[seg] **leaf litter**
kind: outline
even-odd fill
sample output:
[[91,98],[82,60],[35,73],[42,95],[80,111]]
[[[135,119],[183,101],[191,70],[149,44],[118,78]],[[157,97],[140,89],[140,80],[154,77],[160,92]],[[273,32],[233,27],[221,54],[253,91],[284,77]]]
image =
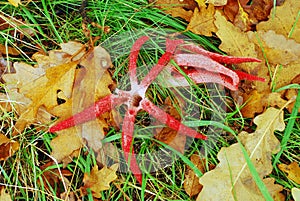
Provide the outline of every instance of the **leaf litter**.
[[[299,78],[299,40],[299,25],[296,21],[299,9],[299,2],[288,0],[281,6],[276,6],[276,11],[270,8],[270,1],[263,5],[256,1],[250,6],[246,6],[245,1],[239,1],[240,5],[232,1],[210,1],[215,5],[224,6],[217,8],[210,5],[205,8],[203,0],[197,0],[198,6],[180,7],[175,11],[171,11],[170,14],[181,17],[190,23],[187,29],[196,33],[211,36],[214,32],[222,41],[220,48],[231,55],[245,56],[258,58],[265,61],[259,64],[240,64],[236,67],[249,73],[268,79],[270,83],[260,83],[250,84],[246,82],[242,87],[244,93],[238,94],[246,105],[242,110],[244,117],[253,117],[258,113],[266,112],[256,118],[268,119],[264,115],[275,108],[265,110],[269,105],[281,107],[287,103],[287,99],[291,98],[296,94],[295,90],[284,91],[280,93],[273,90],[291,83],[297,83],[297,75]],[[109,75],[104,76],[104,83],[102,90],[96,91],[93,97],[86,93],[83,86],[90,87],[89,90],[95,91],[97,82],[81,79],[85,76],[89,77],[95,75],[95,69],[89,69],[84,61],[95,63],[100,60],[93,54],[94,49],[87,52],[82,44],[75,42],[70,42],[62,45],[62,50],[49,52],[49,55],[35,54],[35,58],[39,63],[34,67],[21,63],[15,63],[16,73],[3,75],[3,79],[7,81],[9,88],[8,94],[18,103],[16,109],[20,116],[16,126],[17,130],[16,134],[21,132],[27,126],[33,123],[48,123],[51,117],[55,116],[62,120],[70,116],[106,94],[98,94],[103,90],[109,94],[110,87],[113,83]],[[113,119],[110,114],[105,115],[107,116],[78,127],[59,132],[57,137],[51,143],[54,148],[52,154],[61,161],[67,162],[72,156],[76,156],[83,145],[87,144],[95,150],[101,150],[102,145],[94,142],[101,140],[104,136],[104,130],[108,127],[107,119]],[[257,125],[257,130],[252,135],[244,132],[239,134],[240,139],[252,157],[259,160],[252,163],[262,168],[258,168],[261,178],[267,176],[272,169],[269,165],[270,155],[276,153],[277,140],[273,134],[274,128],[270,132],[264,131],[259,120],[254,121]],[[234,181],[232,189],[218,189],[217,193],[226,196],[231,200],[232,190],[240,197],[239,190],[244,189],[247,193],[254,189],[256,198],[260,199],[261,195],[250,176],[251,175],[245,166],[245,160],[231,161],[236,157],[229,157],[234,153],[241,153],[236,143],[228,148],[223,148],[218,155],[223,170],[215,173],[222,175],[224,170],[229,171],[232,175],[237,168],[241,170]],[[276,200],[282,200],[280,192],[282,188],[269,178],[262,179]],[[40,96],[30,92],[38,89],[39,85],[46,87],[60,80],[60,78],[70,78],[69,82],[57,84],[54,89],[50,89]],[[77,142],[67,150],[61,150],[61,145],[67,143],[67,137],[72,133]],[[290,166],[282,164],[281,169],[291,175],[294,181],[296,173],[293,169],[298,169],[292,165]],[[205,17],[205,10],[211,12],[207,15],[210,20],[208,25],[201,23],[197,24],[198,19]],[[52,68],[64,68],[68,73],[55,74]],[[205,174],[200,180],[207,190],[210,183],[205,178]],[[100,65],[107,69],[110,62],[106,56]],[[257,23],[257,33],[250,30],[253,22]],[[22,79],[23,72],[27,74],[29,79]],[[260,140],[259,144],[255,147],[254,140]],[[257,131],[261,131],[265,134],[259,137]],[[98,168],[94,167],[93,174],[97,174]],[[202,191],[199,196],[209,196]],[[45,120],[43,113],[50,113]],[[260,20],[270,16],[268,20],[264,22]],[[34,86],[27,86],[29,82],[33,82]],[[272,146],[265,138],[274,142]],[[37,105],[33,104],[32,100],[37,101]],[[231,187],[232,183],[228,183],[227,187]],[[94,191],[99,193],[99,188]],[[224,15],[231,21],[227,21]],[[84,68],[78,68],[81,64]],[[219,164],[215,170],[219,170]],[[11,106],[6,109],[12,110]],[[287,109],[294,107],[290,105]],[[229,177],[226,182],[231,181]],[[73,92],[70,86],[74,87]],[[81,95],[76,96],[75,92]],[[79,96],[88,97],[85,99]],[[220,9],[224,11],[222,15]],[[214,12],[214,17],[210,16]],[[49,101],[46,97],[50,97]]]
[[[243,153],[239,144],[235,143],[227,147],[222,147],[217,156],[220,162],[216,167],[216,168],[204,174],[199,181],[203,185],[203,189],[198,196],[197,200],[264,200],[264,198],[258,189],[244,157]],[[274,136],[274,131],[277,130],[283,131],[285,127],[283,119],[283,111],[270,107],[264,113],[255,117],[254,122],[257,126],[256,131],[253,133],[241,132],[238,136],[246,150],[260,177],[265,184],[274,200],[284,200],[284,195],[280,193],[283,189],[282,185],[274,184],[275,179],[266,177],[271,173],[272,169],[271,156],[280,150],[280,141]]]

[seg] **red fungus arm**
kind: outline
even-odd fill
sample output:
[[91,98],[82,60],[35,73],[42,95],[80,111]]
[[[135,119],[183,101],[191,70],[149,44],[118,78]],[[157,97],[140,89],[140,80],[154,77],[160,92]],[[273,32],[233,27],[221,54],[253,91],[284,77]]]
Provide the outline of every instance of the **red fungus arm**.
[[168,114],[164,111],[158,107],[148,100],[146,99],[145,99],[141,101],[141,104],[142,108],[152,116],[162,123],[166,124],[169,128],[176,130],[180,133],[188,136],[205,140],[207,139],[207,136],[204,135],[184,125],[179,121],[177,120],[172,116]]
[[[229,69],[215,61],[210,58],[203,55],[189,54],[178,54],[174,56],[174,61],[180,66],[184,66],[193,67],[197,69],[195,70],[199,69],[199,76],[201,76],[200,73],[209,73],[202,70],[201,69],[212,72],[216,74],[220,73],[220,79],[222,74],[228,76],[232,80],[231,82],[233,86],[237,86],[239,82],[239,78],[235,72],[230,69]],[[219,83],[219,81],[218,80],[214,81],[215,76],[210,79],[210,82],[214,82]]]
[[148,40],[149,40],[149,37],[145,36],[141,36],[143,37],[138,38],[133,45],[130,52],[129,59],[129,72],[130,80],[132,85],[137,85],[136,69],[137,65],[137,60],[139,52],[143,44]]
[[185,42],[182,40],[174,40],[166,39],[166,51],[161,57],[158,61],[158,62],[150,71],[144,78],[141,83],[141,87],[142,85],[145,89],[146,88],[156,79],[158,75],[169,62],[176,49],[176,47]]
[[109,111],[115,106],[120,104],[125,101],[121,98],[117,97],[114,95],[109,95],[101,99],[88,108],[83,110],[83,111],[78,113],[67,119],[60,122],[55,125],[50,127],[48,132],[54,132],[62,130],[68,128],[72,127],[78,124],[84,123],[91,120],[104,113]]
[[247,62],[260,62],[262,61],[256,58],[246,57],[241,57],[227,56],[211,52],[207,51],[200,47],[192,44],[188,44],[190,45],[184,45],[183,48],[188,50],[194,53],[201,54],[201,55],[209,57],[214,60],[220,63],[229,64],[237,64]]
[[134,125],[135,119],[137,112],[137,110],[133,109],[128,109],[128,110],[125,115],[123,122],[122,131],[122,147],[126,161],[130,164],[130,168],[132,172],[136,178],[139,183],[142,184],[142,174],[140,169],[137,163],[134,153],[134,149],[132,145],[133,139]]
[[240,71],[236,70],[233,71],[238,75],[241,80],[257,81],[265,82],[266,80],[267,79],[263,78],[253,75]]

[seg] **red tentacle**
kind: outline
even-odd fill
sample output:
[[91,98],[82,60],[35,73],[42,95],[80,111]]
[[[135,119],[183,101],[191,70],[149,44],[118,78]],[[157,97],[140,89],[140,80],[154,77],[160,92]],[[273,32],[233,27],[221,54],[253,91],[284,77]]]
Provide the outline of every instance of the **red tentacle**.
[[133,140],[133,136],[134,128],[135,117],[137,113],[137,110],[132,109],[128,109],[128,111],[127,111],[123,121],[122,132],[122,147],[126,161],[130,164],[130,168],[137,180],[141,185],[142,183],[142,174],[140,169],[137,163],[134,153],[134,149],[132,145]]
[[179,121],[177,120],[172,116],[168,114],[164,111],[158,107],[148,100],[146,99],[145,99],[141,101],[141,104],[142,108],[159,121],[165,124],[172,129],[176,130],[180,133],[188,136],[205,140],[207,139],[207,136],[204,135],[184,125]]
[[133,45],[130,52],[129,59],[129,73],[132,86],[137,84],[136,69],[137,65],[137,60],[139,52],[142,46],[149,38],[148,36],[143,36],[139,38],[138,38]]
[[[203,83],[215,83],[220,84],[225,87],[233,91],[238,89],[238,87],[232,83],[232,79],[229,77],[225,75],[204,70],[205,69],[187,69],[189,70],[184,70],[184,71],[189,78],[194,82],[198,84]],[[191,85],[187,82],[187,81],[185,77],[183,77],[179,72],[170,69],[169,72],[173,75],[170,77],[166,77],[165,82],[167,87],[183,87]]]
[[83,110],[82,112],[78,113],[67,119],[60,122],[53,126],[49,127],[49,132],[54,132],[66,129],[74,126],[91,120],[104,113],[109,111],[115,106],[122,103],[124,100],[114,96],[115,95],[109,95],[101,99],[88,108]]
[[141,82],[141,86],[145,87],[146,88],[155,80],[158,75],[169,62],[176,49],[176,47],[184,42],[183,40],[173,40],[167,39],[166,42],[166,51],[161,57],[158,61],[158,62],[150,71]]
[[[222,74],[227,76],[231,78],[231,82],[233,86],[237,87],[237,86],[239,82],[239,78],[235,72],[229,69],[215,61],[208,57],[202,55],[188,54],[178,54],[173,56],[176,63],[180,66],[187,66],[197,68],[196,70],[200,69],[198,70],[204,69],[208,71],[212,72],[216,74],[220,73],[220,78]],[[213,76],[215,77],[212,77],[211,82],[215,82],[212,80],[217,76]],[[217,78],[216,81],[218,83],[219,78]],[[209,74],[209,72],[203,72]],[[201,73],[200,71],[199,74]]]
[[263,78],[253,75],[240,71],[236,70],[233,71],[238,75],[241,80],[257,81],[265,82],[266,80],[267,79]]
[[182,47],[194,53],[200,54],[211,58],[212,59],[220,63],[229,64],[237,64],[247,62],[260,62],[262,61],[256,58],[246,57],[241,57],[227,56],[211,52],[207,51],[200,47],[192,44],[188,44],[190,45],[185,45]]

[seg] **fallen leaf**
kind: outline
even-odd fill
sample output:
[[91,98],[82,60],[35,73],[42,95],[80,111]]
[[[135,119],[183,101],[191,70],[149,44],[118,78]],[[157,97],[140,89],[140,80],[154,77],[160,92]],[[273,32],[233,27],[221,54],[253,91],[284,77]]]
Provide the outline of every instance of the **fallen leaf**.
[[190,22],[187,27],[187,30],[194,32],[196,34],[208,36],[212,36],[212,32],[216,32],[217,30],[213,22],[214,22],[215,19],[214,18],[215,9],[213,5],[211,4],[210,3],[206,9],[205,5],[204,7],[200,7],[200,11],[198,8],[195,8],[192,18],[191,17]]
[[64,64],[50,68],[46,70],[46,76],[42,76],[35,80],[29,85],[22,86],[20,89],[20,93],[22,93],[28,98],[32,99],[32,104],[28,105],[27,110],[21,114],[17,121],[15,125],[16,130],[15,134],[23,131],[26,126],[36,121],[36,117],[39,107],[44,106],[48,109],[50,109],[58,105],[57,98],[57,92],[62,91],[67,95],[65,96],[70,96],[72,89],[75,74],[75,70],[78,62],[70,62],[65,64]]
[[[257,26],[258,32],[253,32],[249,31],[246,33],[234,26],[222,16],[220,12],[216,12],[215,17],[216,19],[215,24],[218,29],[217,34],[221,41],[220,49],[233,56],[240,56],[255,57],[261,59],[262,63],[257,63],[237,65],[237,68],[266,79],[266,82],[261,82],[245,83],[241,85],[240,96],[246,104],[242,111],[243,117],[253,118],[255,114],[263,112],[268,106],[283,106],[287,99],[292,97],[284,96],[285,92],[283,91],[277,94],[272,92],[272,90],[288,85],[299,75],[300,64],[298,59],[299,55],[299,44],[296,40],[288,39],[287,36],[281,35],[276,31],[276,26],[280,26],[282,25],[273,23],[271,28],[271,30]],[[285,4],[290,5],[292,3],[288,0],[281,6],[276,6],[278,9],[285,6]],[[278,18],[287,19],[287,17],[281,14],[276,16]],[[290,111],[293,106],[290,103],[287,107]],[[293,18],[289,18],[289,20],[294,20]]]
[[9,47],[3,46],[5,45],[0,44],[0,53],[5,54],[9,54],[15,56],[19,55],[20,53],[14,48],[7,46]]
[[5,188],[2,188],[1,190],[0,197],[0,201],[12,201],[11,196],[10,198],[10,194],[8,194],[5,190]]
[[158,0],[156,1],[155,2],[156,7],[157,6],[166,13],[171,15],[174,17],[180,17],[183,19],[184,19],[189,22],[193,14],[193,10],[196,8],[197,4],[194,0],[181,0],[183,1],[175,0]]
[[279,169],[289,175],[286,176],[291,180],[297,183],[298,184],[300,184],[300,168],[298,163],[296,162],[292,162],[292,163],[288,165],[284,164],[278,164],[278,167]]
[[267,20],[268,17],[273,6],[274,1],[272,0],[252,0],[250,6],[249,4],[249,0],[238,0],[240,1],[232,0],[228,0],[228,3],[222,8],[226,17],[243,31],[247,31],[251,30],[253,26],[255,26],[258,22]]
[[[50,143],[51,147],[52,147],[52,151],[51,155],[59,162],[63,161],[65,164],[69,162],[73,157],[78,155],[79,151],[83,146],[82,138],[76,130],[76,127],[73,127],[67,130],[63,130],[58,132],[58,136],[53,139]],[[72,139],[72,141],[70,144],[70,139]]]
[[4,135],[2,134],[0,134],[0,161],[5,160],[12,156],[19,148],[19,143],[13,140],[11,140]]
[[58,188],[59,186],[63,184],[63,181],[65,184],[69,184],[70,183],[66,177],[67,176],[72,176],[72,172],[68,171],[70,170],[64,169],[59,170],[56,168],[49,167],[52,166],[56,163],[52,162],[49,162],[45,164],[39,167],[43,172],[41,175],[42,179],[37,181],[42,182],[43,182],[43,186],[48,190],[53,189],[57,189],[57,194],[60,194],[60,188]]
[[19,4],[21,4],[21,0],[8,0],[8,2],[12,5],[16,7],[18,7]]
[[215,6],[223,6],[227,4],[227,0],[207,0],[204,2],[211,4]]
[[[202,186],[199,182],[199,178],[189,166],[187,166],[187,169],[185,173],[184,188],[186,193],[191,197],[200,193]],[[206,172],[206,162],[205,158],[201,158],[199,155],[195,154],[193,154],[190,158],[191,162],[203,173]],[[213,169],[215,166],[211,164],[209,164],[209,170]]]
[[300,3],[300,1],[289,0],[285,0],[282,6],[276,6],[276,9],[273,8],[270,15],[268,20],[264,22],[260,22],[257,26],[257,30],[264,30],[262,31],[274,30],[277,34],[281,34],[287,38],[293,39],[298,43],[300,43],[300,24],[297,19],[299,15]]
[[[286,65],[294,62],[297,61],[300,56],[300,43],[298,43],[294,40],[290,39],[288,39],[282,35],[278,34],[273,30],[269,30],[267,31],[259,31],[255,33],[251,32],[248,32],[248,35],[249,39],[257,45],[263,47],[267,58],[269,63]],[[259,40],[256,39],[259,38]]]
[[119,164],[115,164],[110,167],[109,168],[105,166],[100,170],[98,170],[98,166],[97,165],[93,167],[90,173],[91,174],[85,173],[84,176],[83,180],[84,186],[80,188],[84,195],[85,194],[87,188],[90,188],[94,197],[97,198],[101,198],[101,191],[108,190],[110,187],[110,182],[111,182],[117,179],[116,171],[117,171]]
[[[186,139],[186,135],[181,135],[183,134],[177,133],[179,132],[168,127],[165,127],[157,133],[154,137],[158,140],[166,144],[183,154],[185,150]],[[174,119],[180,120],[181,119],[180,115],[177,110],[174,106],[170,98],[166,98],[165,102],[164,103],[164,110],[169,114],[174,117],[176,118]]]
[[[197,200],[264,200],[263,196],[259,190],[251,174],[239,144],[236,143],[228,147],[222,147],[217,156],[220,162],[215,169],[205,173],[200,179],[200,183],[204,186],[198,197]],[[271,173],[272,169],[271,156],[280,150],[280,143],[274,134],[274,130],[284,130],[285,126],[283,119],[283,111],[273,108],[268,108],[264,113],[254,118],[254,122],[257,126],[256,131],[250,134],[246,132],[241,132],[238,136],[249,155],[251,160],[257,171],[260,177],[268,189],[273,199],[280,200],[284,200],[284,196],[280,192],[284,188],[278,184],[274,184],[275,180],[271,178],[265,178]]]
[[294,201],[300,201],[300,189],[298,188],[294,188],[296,187],[292,188],[291,192],[292,194],[293,199],[294,197]]

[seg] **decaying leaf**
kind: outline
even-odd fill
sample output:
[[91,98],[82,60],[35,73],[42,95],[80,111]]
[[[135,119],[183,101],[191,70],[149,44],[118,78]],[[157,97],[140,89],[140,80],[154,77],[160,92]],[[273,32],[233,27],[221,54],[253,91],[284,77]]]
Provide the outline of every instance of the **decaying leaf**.
[[[200,193],[202,186],[199,182],[199,178],[189,166],[187,166],[187,169],[185,173],[184,188],[186,193],[191,197]],[[206,172],[206,162],[205,158],[201,158],[199,155],[193,154],[190,158],[191,162],[203,173]],[[214,165],[210,164],[209,165],[209,170],[213,169],[214,167]]]
[[[200,183],[204,186],[197,199],[198,200],[265,200],[258,188],[251,174],[239,144],[236,143],[228,147],[223,147],[218,154],[218,158],[220,162],[215,169],[205,173],[200,179]],[[274,179],[265,177],[272,172],[271,155],[277,153],[280,149],[280,144],[274,133],[275,130],[284,130],[285,126],[283,119],[283,111],[273,108],[269,108],[265,112],[254,119],[254,123],[258,126],[254,133],[241,132],[238,136],[249,155],[251,160],[257,171],[260,177],[265,184],[274,200],[284,200],[284,196],[279,192],[283,190],[283,187],[277,184],[274,184]]]
[[4,135],[0,133],[0,161],[5,160],[13,155],[19,148],[19,143],[13,140],[11,140]]
[[210,3],[206,9],[205,5],[204,7],[200,7],[200,11],[198,8],[195,8],[192,18],[191,17],[190,22],[187,27],[187,30],[191,31],[197,34],[208,36],[212,36],[212,32],[216,32],[217,30],[214,24],[214,15],[215,9],[213,5],[211,4]]
[[288,174],[287,177],[298,184],[300,184],[300,168],[298,163],[296,162],[292,162],[292,163],[288,165],[284,164],[279,164],[278,167],[279,169],[287,174]]
[[252,0],[250,6],[249,4],[249,0],[238,0],[240,1],[232,0],[228,0],[227,4],[222,8],[225,16],[242,30],[247,31],[251,30],[254,25],[261,21],[267,20],[274,2],[273,0]]
[[292,188],[291,192],[292,194],[293,199],[294,197],[294,201],[300,201],[300,189],[298,188]]
[[223,6],[227,4],[227,0],[206,0],[205,3],[207,3],[211,4],[215,6]]
[[108,190],[110,187],[110,182],[114,181],[117,177],[116,172],[118,168],[118,164],[115,164],[110,167],[109,168],[105,166],[100,170],[98,170],[98,165],[94,166],[90,173],[90,174],[85,173],[83,179],[84,185],[81,189],[82,193],[85,194],[87,188],[90,188],[94,197],[97,198],[101,198],[101,191]]

